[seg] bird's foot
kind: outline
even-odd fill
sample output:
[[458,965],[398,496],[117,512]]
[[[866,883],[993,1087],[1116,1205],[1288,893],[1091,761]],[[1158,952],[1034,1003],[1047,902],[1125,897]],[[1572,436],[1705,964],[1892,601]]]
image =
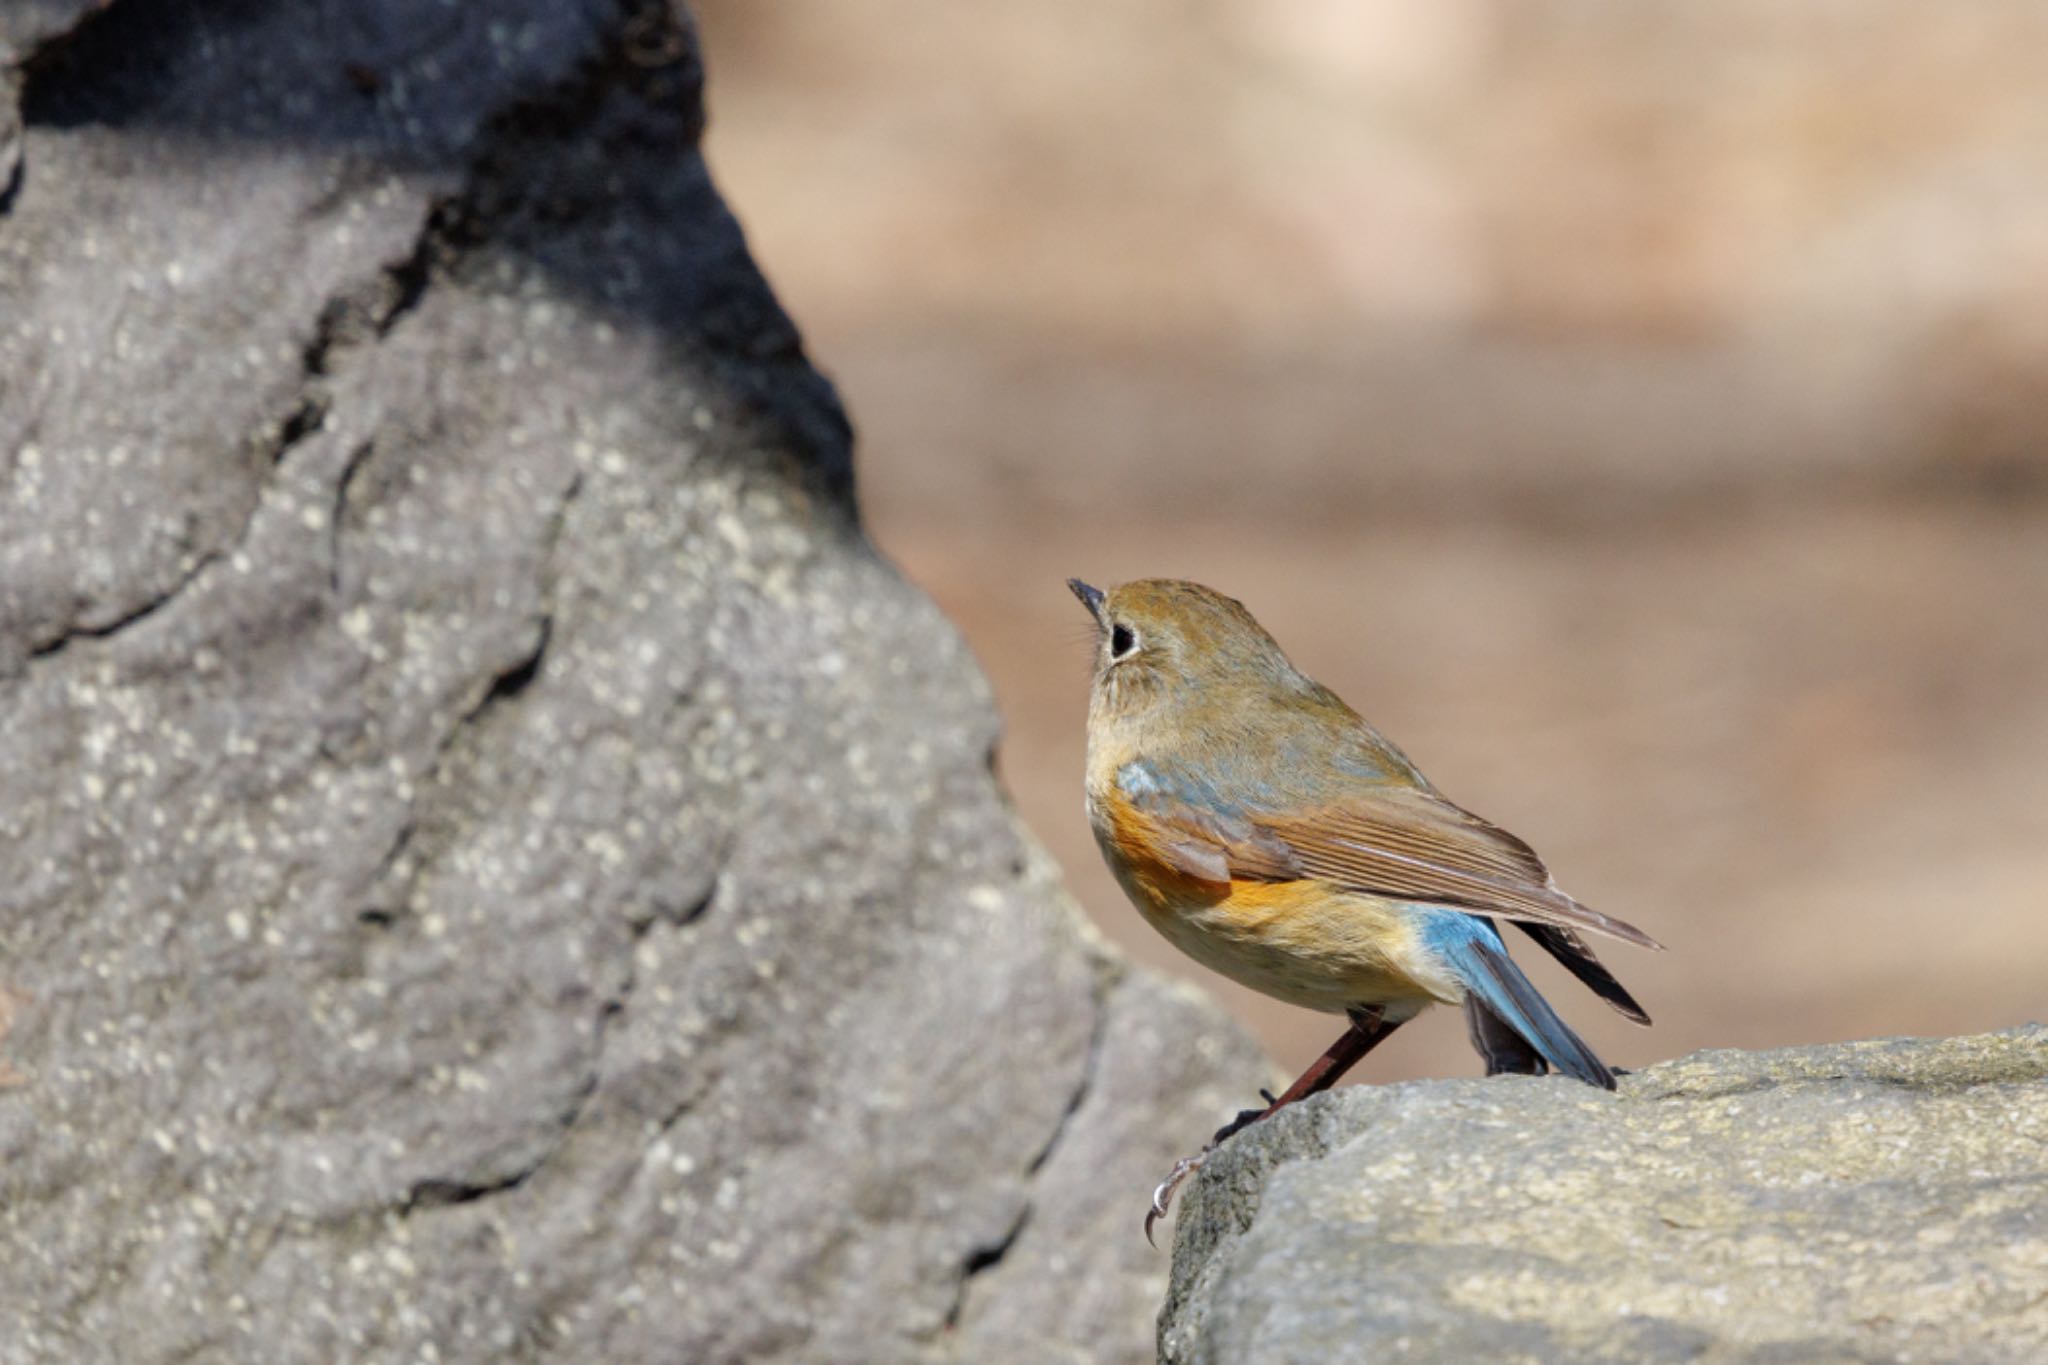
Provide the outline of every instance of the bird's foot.
[[1207,1150],[1211,1150],[1253,1123],[1272,1113],[1273,1105],[1263,1108],[1242,1110],[1228,1123],[1215,1132]]
[[1263,1089],[1258,1093],[1268,1102],[1265,1108],[1243,1110],[1231,1121],[1215,1132],[1210,1143],[1198,1154],[1180,1159],[1161,1183],[1155,1189],[1145,1221],[1145,1232],[1149,1243],[1153,1243],[1153,1229],[1156,1222],[1167,1214],[1176,1191],[1185,1180],[1196,1172],[1219,1145],[1249,1125],[1265,1117],[1278,1107],[1278,1100],[1268,1091]]
[[1201,1152],[1178,1160],[1165,1179],[1155,1188],[1143,1228],[1149,1245],[1157,1246],[1153,1234],[1154,1224],[1167,1214],[1178,1187],[1190,1176],[1200,1169],[1214,1148],[1213,1144]]

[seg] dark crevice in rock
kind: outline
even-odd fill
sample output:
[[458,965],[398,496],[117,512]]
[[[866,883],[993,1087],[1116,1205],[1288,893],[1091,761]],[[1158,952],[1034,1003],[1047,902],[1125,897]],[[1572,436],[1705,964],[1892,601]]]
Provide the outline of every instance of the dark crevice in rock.
[[338,291],[322,308],[303,352],[303,367],[309,379],[323,378],[333,373],[340,353],[386,339],[406,316],[419,307],[437,274],[458,260],[472,232],[466,225],[459,195],[438,200],[430,206],[408,252],[403,257],[386,263],[375,275]]
[[[525,695],[537,680],[555,632],[554,591],[556,552],[569,508],[581,489],[580,475],[572,477],[544,533],[539,591],[541,609],[531,646],[491,678],[473,704],[442,734],[421,785],[424,790],[441,790],[456,749],[491,713]],[[369,881],[375,887],[400,868],[413,850],[426,819],[421,798],[416,797]],[[387,929],[409,909],[422,867],[407,868],[401,885],[376,903],[356,911],[359,923]]]
[[658,892],[644,902],[635,905],[628,911],[627,920],[636,942],[646,936],[658,922],[678,929],[692,924],[708,912],[716,896],[718,883],[715,875],[709,886],[701,893],[686,897],[663,896]]
[[348,501],[354,481],[375,453],[375,441],[363,441],[352,451],[337,479],[330,520],[330,588],[338,597],[341,593],[344,575],[343,540]]
[[1021,1238],[1037,1207],[1029,1188],[1052,1159],[1076,1116],[1092,1092],[1097,1079],[1106,1038],[1110,1010],[1109,995],[1123,973],[1115,963],[1098,962],[1091,986],[1092,1019],[1083,1065],[1073,1091],[1047,1139],[1026,1166],[1027,1195],[1010,1227],[996,1241],[973,1249],[963,1261],[954,1296],[944,1321],[948,1331],[960,1323],[975,1279],[997,1268]]
[[[324,427],[328,409],[326,396],[310,383],[311,376],[302,373],[300,393],[284,417],[261,444],[267,459],[262,463],[271,468],[282,465],[294,450]],[[260,495],[252,505],[250,516],[241,529],[238,540],[245,539],[261,500]]]
[[715,880],[712,889],[690,904],[669,908],[657,907],[656,916],[675,927],[686,927],[702,917],[710,910],[716,896],[717,885]]
[[[465,170],[463,191],[432,203],[407,255],[384,265],[373,281],[339,292],[324,305],[304,351],[302,366],[310,384],[333,373],[338,352],[384,340],[423,302],[436,275],[447,271],[482,238],[481,227],[469,204],[483,153]],[[331,585],[338,594],[343,578],[343,540],[347,500],[354,481],[375,451],[375,441],[366,441],[352,452],[337,481],[332,522]],[[581,479],[572,483],[566,498],[574,499]],[[544,621],[539,649],[545,647],[548,623]],[[559,521],[551,529],[551,536],[559,531]]]
[[308,394],[286,418],[281,426],[272,450],[272,463],[278,463],[299,443],[323,427],[327,411],[327,401],[324,395]]
[[96,625],[76,624],[50,639],[31,648],[28,656],[32,661],[46,659],[61,653],[76,641],[110,638],[140,624],[169,606],[193,584],[209,566],[223,557],[224,551],[211,551],[198,557],[187,572],[182,575],[164,592],[143,602],[110,621]]
[[543,533],[539,587],[540,612],[531,649],[494,676],[486,689],[448,735],[441,748],[443,758],[458,738],[498,707],[523,695],[537,679],[555,631],[555,608],[556,553],[569,510],[581,490],[581,477],[573,475]]
[[301,352],[301,366],[304,374],[310,378],[325,377],[329,372],[329,356],[347,329],[348,304],[345,295],[330,298],[322,308],[315,321],[314,330]]
[[671,1105],[653,1124],[656,1133],[666,1136],[677,1122],[692,1110],[705,1093],[715,1086],[717,1078],[714,1074],[705,1084],[691,1089],[684,1098]]
[[[30,648],[28,657],[34,661],[57,655],[78,640],[108,639],[139,625],[173,605],[215,563],[231,557],[247,542],[262,504],[267,485],[256,490],[240,527],[229,544],[205,551],[162,592],[139,603],[110,621],[94,625],[74,623],[54,636]],[[289,454],[324,425],[325,402],[311,395],[302,397],[263,443],[267,464],[275,469]]]
[[[110,638],[139,625],[173,605],[214,564],[233,555],[246,543],[262,504],[265,488],[259,488],[237,533],[229,545],[204,552],[165,591],[142,602],[111,621],[96,625],[76,624],[28,651],[30,660],[46,659],[62,652],[75,641]],[[270,466],[280,465],[294,449],[318,430],[324,422],[325,404],[308,397],[295,406],[265,443]]]
[[20,191],[25,177],[24,162],[20,150],[18,137],[10,137],[0,141],[0,216],[6,215],[11,209]]
[[476,700],[444,737],[436,756],[435,769],[438,774],[458,740],[497,708],[529,691],[539,674],[555,632],[555,557],[568,511],[581,489],[580,474],[570,480],[542,535],[538,592],[540,607],[531,647],[494,676]]
[[[543,533],[538,594],[541,605],[531,646],[490,678],[472,704],[441,734],[419,784],[421,792],[444,791],[458,747],[494,712],[526,695],[537,681],[555,635],[555,557],[570,506],[581,491],[581,477],[572,475]],[[426,796],[416,795],[367,884],[376,889],[403,869],[399,884],[374,893],[377,900],[356,910],[356,921],[371,928],[388,929],[409,912],[416,886],[432,854],[423,855],[416,866],[405,866],[429,818]],[[344,500],[349,479],[371,453],[367,444],[344,471],[336,501]],[[337,513],[334,582],[339,587],[339,517]]]
[[533,1161],[497,1179],[477,1183],[436,1177],[415,1183],[400,1207],[401,1216],[420,1210],[472,1202],[519,1189],[547,1166],[567,1145],[601,1083],[606,1046],[609,1035],[630,1002],[636,985],[637,969],[629,949],[625,977],[617,996],[605,1002],[598,1013],[591,1059],[585,1077],[560,1119],[557,1135],[544,1152]]
[[[401,868],[418,834],[421,823],[418,802],[408,806],[406,815],[370,876],[369,885],[374,888],[383,886],[386,880]],[[416,869],[408,869],[401,883],[388,897],[380,895],[374,903],[361,907],[356,913],[357,922],[379,929],[389,929],[409,909],[418,874]]]
[[1002,1238],[994,1244],[973,1250],[963,1263],[965,1276],[970,1278],[999,1264],[1022,1231],[1029,1219],[1030,1209],[1020,1211],[1019,1216]]
[[433,275],[434,266],[451,242],[450,222],[454,211],[451,204],[443,202],[433,206],[427,217],[425,226],[407,257],[385,268],[384,277],[387,289],[382,308],[374,320],[375,335],[380,339],[389,336],[400,320],[416,309],[424,297]]
[[976,1278],[999,1266],[1015,1244],[1030,1221],[1034,1206],[1027,1202],[1001,1236],[992,1243],[972,1249],[963,1261],[953,1300],[944,1319],[944,1329],[949,1330],[956,1328],[962,1319],[971,1285]]
[[463,1204],[518,1188],[539,1168],[537,1163],[499,1180],[477,1183],[438,1178],[423,1180],[413,1186],[401,1209],[403,1215],[425,1209]]
[[[623,22],[610,29],[596,52],[563,80],[497,112],[485,126],[474,207],[488,218],[509,217],[520,211],[541,211],[557,222],[577,217],[589,205],[558,196],[543,204],[532,201],[534,187],[550,179],[522,157],[539,140],[581,138],[620,143],[608,150],[631,153],[652,148],[667,154],[696,149],[704,131],[703,73],[689,16],[668,0],[618,0]],[[623,90],[646,106],[634,121],[605,120],[605,102]]]
[[[660,924],[679,929],[690,926],[705,916],[716,901],[721,879],[721,873],[714,873],[709,884],[701,894],[668,905],[658,901],[647,907],[647,913],[632,913],[627,920],[633,945],[629,951],[627,986],[620,1003],[621,1010],[637,979],[637,954],[640,943]],[[650,1127],[653,1134],[665,1136],[680,1119],[693,1108],[715,1081],[704,1085],[687,1087],[683,1095],[656,1118]],[[722,850],[718,856],[720,868],[724,865],[725,855]]]
[[1115,969],[1106,964],[1097,971],[1091,994],[1093,1013],[1087,1047],[1080,1076],[1066,1106],[1045,1143],[1026,1167],[1027,1176],[1036,1176],[1053,1157],[1077,1113],[1092,1092],[1098,1074],[1102,1052],[1105,1045],[1109,1011],[1108,993],[1114,984]]
[[637,963],[635,951],[642,934],[634,933],[627,949],[622,979],[617,994],[604,1002],[597,1015],[590,1060],[585,1076],[561,1116],[555,1138],[535,1160],[497,1179],[474,1182],[436,1177],[415,1183],[398,1209],[402,1217],[424,1209],[469,1203],[518,1189],[546,1167],[567,1146],[602,1082],[606,1049],[611,1033],[631,1002],[637,985]]
[[496,677],[468,719],[474,720],[493,707],[520,696],[531,686],[538,674],[549,644],[553,629],[553,615],[543,615],[540,619],[533,648],[527,656],[502,672]]
[[518,1189],[542,1170],[566,1145],[600,1080],[605,1036],[609,1021],[623,1007],[623,1000],[607,1002],[600,1014],[593,1057],[588,1076],[559,1118],[557,1136],[537,1158],[501,1177],[481,1182],[434,1176],[414,1183],[397,1210],[402,1217],[424,1210],[474,1202]]

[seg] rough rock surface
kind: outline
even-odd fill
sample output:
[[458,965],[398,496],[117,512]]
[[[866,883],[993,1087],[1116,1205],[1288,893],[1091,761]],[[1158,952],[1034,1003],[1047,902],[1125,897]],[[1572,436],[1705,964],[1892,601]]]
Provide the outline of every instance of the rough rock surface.
[[700,73],[687,20],[658,5],[573,0],[34,3],[0,12],[0,1360],[1145,1359],[1165,1268],[1137,1234],[1142,1195],[1161,1167],[1262,1075],[1256,1055],[1207,1008],[1105,957],[1015,826],[990,772],[991,700],[952,628],[865,543],[852,508],[848,426],[753,267],[698,155]]
[[2048,1357],[2048,1029],[2038,1027],[1947,1041],[1883,1041],[1764,1053],[1706,1052],[1625,1078],[1617,1098],[1551,1078],[1355,1087],[1299,1107],[1229,1143],[1205,1168],[1181,1216],[1171,1295],[1161,1318],[1161,1358],[1175,1362],[1482,1360],[2037,1361]]

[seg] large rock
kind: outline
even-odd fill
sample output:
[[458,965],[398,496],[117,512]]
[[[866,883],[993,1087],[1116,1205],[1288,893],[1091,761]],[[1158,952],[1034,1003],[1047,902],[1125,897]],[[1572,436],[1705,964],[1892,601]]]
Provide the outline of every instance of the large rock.
[[1171,1296],[1161,1318],[1161,1358],[1174,1362],[1501,1360],[2037,1361],[2048,1358],[2048,1029],[1952,1040],[1876,1042],[1756,1054],[1708,1052],[1625,1077],[1618,1097],[1560,1080],[1509,1078],[1348,1089],[1294,1109],[1228,1143],[1204,1169],[1181,1215]]
[[1211,1009],[1127,970],[1092,943],[993,782],[991,699],[953,629],[872,552],[853,514],[848,426],[751,263],[698,155],[700,76],[688,23],[659,5],[579,0],[35,3],[0,14],[0,1276],[0,1360],[1144,1359],[1165,1269],[1136,1231],[1156,1171],[1263,1073]]

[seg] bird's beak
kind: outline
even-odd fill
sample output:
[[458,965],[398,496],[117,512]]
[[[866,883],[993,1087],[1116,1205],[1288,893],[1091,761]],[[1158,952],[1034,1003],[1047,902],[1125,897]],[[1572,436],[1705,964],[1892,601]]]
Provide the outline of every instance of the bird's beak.
[[1101,618],[1101,607],[1105,594],[1100,590],[1076,578],[1071,578],[1066,581],[1070,589],[1100,624]]

